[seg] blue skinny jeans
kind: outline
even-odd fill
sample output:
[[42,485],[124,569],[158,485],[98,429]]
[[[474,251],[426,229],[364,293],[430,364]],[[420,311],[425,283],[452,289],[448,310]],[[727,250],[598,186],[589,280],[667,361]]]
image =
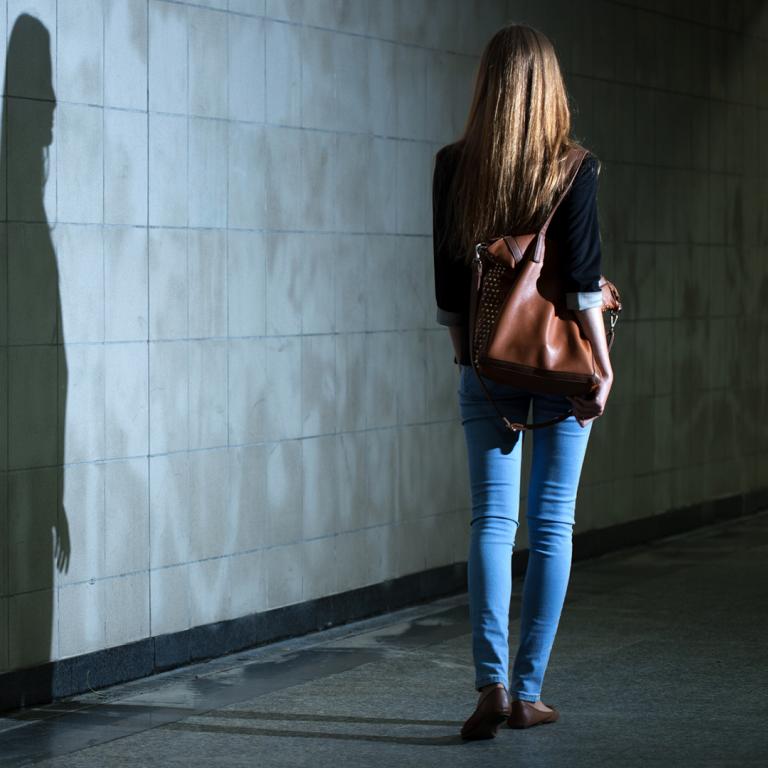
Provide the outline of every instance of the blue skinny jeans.
[[[573,415],[552,426],[519,433],[507,430],[486,397],[471,366],[461,364],[458,394],[461,418],[467,448],[472,511],[468,563],[468,588],[476,690],[496,681],[505,684],[513,698],[534,702],[540,699],[543,680],[559,622],[570,575],[575,504],[580,475],[593,420],[582,428]],[[533,441],[531,474],[528,487],[526,515],[529,535],[529,558],[523,585],[519,645],[509,679],[509,612],[512,589],[512,556],[518,524],[523,440],[530,436]],[[532,421],[543,421],[567,411],[571,405],[565,396],[536,394],[483,378],[502,411],[513,421],[528,422],[529,404],[533,400]]]

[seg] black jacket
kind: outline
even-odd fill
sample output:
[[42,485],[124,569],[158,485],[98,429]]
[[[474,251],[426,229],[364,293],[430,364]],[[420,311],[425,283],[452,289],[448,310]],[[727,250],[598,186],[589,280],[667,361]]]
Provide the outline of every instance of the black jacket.
[[[565,243],[561,265],[565,271],[566,305],[573,310],[602,305],[599,281],[601,274],[601,246],[597,208],[597,159],[589,153],[584,159],[570,189],[553,216],[547,231],[547,237]],[[456,155],[454,144],[441,147],[435,155],[433,178],[433,234],[435,295],[437,308],[436,319],[439,324],[464,326],[464,353],[459,363],[470,364],[466,351],[468,347],[468,319],[471,267],[459,259],[450,242],[440,243],[440,237],[446,225],[446,194],[455,166]]]

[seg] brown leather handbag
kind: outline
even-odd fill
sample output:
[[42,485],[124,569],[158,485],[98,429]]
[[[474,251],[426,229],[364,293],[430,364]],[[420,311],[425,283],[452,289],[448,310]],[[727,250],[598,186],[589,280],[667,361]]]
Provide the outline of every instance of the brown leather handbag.
[[[508,429],[515,431],[550,426],[573,414],[573,409],[547,421],[529,424],[510,421],[501,411],[486,387],[482,377],[541,393],[587,396],[597,388],[601,374],[595,360],[591,343],[584,333],[573,310],[567,309],[562,272],[558,260],[559,243],[546,237],[546,232],[555,211],[568,193],[587,151],[573,147],[568,156],[569,180],[540,230],[529,234],[499,236],[477,244],[475,250],[469,317],[470,354],[472,366],[485,393]],[[614,284],[601,275],[599,283],[602,291],[602,313],[609,313],[610,323],[607,333],[608,349],[613,345],[615,325],[622,307],[618,290]]]

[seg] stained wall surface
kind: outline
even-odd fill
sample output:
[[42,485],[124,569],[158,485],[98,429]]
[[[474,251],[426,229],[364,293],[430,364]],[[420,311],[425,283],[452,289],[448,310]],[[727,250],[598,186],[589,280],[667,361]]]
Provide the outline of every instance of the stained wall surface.
[[[325,596],[466,559],[469,505],[464,446],[456,399],[457,376],[447,331],[434,321],[430,179],[434,152],[461,132],[481,46],[506,21],[527,21],[553,37],[565,71],[578,137],[603,160],[599,197],[605,270],[626,299],[615,349],[616,383],[606,413],[593,428],[577,509],[577,532],[767,485],[768,321],[759,300],[766,293],[766,154],[768,17],[762,3],[578,3],[437,0],[208,0],[0,0],[0,34],[4,80],[1,173],[0,372],[0,672]],[[525,546],[524,489],[519,546]]]

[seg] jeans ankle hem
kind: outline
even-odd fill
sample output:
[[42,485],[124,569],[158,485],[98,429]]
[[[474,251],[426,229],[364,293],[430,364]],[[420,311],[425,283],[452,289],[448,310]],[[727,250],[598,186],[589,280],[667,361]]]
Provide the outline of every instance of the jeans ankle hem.
[[497,683],[503,683],[506,689],[507,685],[507,682],[502,676],[498,675],[491,675],[475,681],[475,689],[479,692],[481,688],[487,685]]
[[511,691],[510,693],[513,697],[524,701],[535,702],[540,698],[540,694],[538,695],[533,695],[525,693],[515,692],[517,691]]

